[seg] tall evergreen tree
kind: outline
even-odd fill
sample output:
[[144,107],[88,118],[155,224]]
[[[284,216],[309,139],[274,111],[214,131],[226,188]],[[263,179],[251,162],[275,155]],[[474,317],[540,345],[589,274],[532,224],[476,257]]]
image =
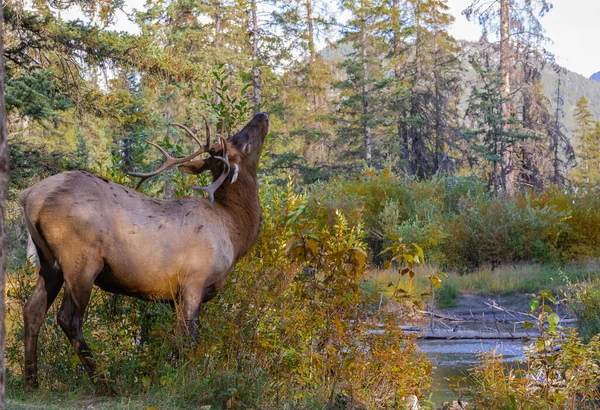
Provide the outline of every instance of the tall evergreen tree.
[[386,4],[371,0],[344,0],[341,5],[351,16],[344,30],[343,41],[353,45],[354,50],[342,64],[346,74],[346,79],[336,84],[341,93],[339,105],[342,116],[339,121],[341,125],[338,130],[340,140],[351,145],[350,151],[355,153],[359,152],[361,157],[366,163],[371,165],[373,161],[374,144],[377,139],[377,128],[381,123],[381,119],[382,101],[381,95],[385,85],[382,61],[384,50],[384,45],[382,37],[378,35],[381,28],[383,12]]
[[554,114],[552,120],[548,125],[548,130],[550,141],[549,149],[552,166],[552,182],[557,185],[564,185],[567,181],[568,169],[574,165],[575,161],[575,153],[571,143],[565,132],[563,123],[564,115],[564,99],[563,95],[562,70],[558,68],[558,76],[556,89],[554,93]]
[[600,176],[598,167],[600,162],[600,135],[597,135],[597,127],[589,108],[589,103],[585,96],[581,96],[577,103],[575,110],[575,115],[577,126],[574,135],[579,147],[578,152],[579,163],[574,173],[576,180],[588,184],[597,182]]
[[508,165],[505,160],[507,150],[530,136],[522,131],[519,124],[513,118],[509,118],[508,125],[504,117],[502,109],[503,99],[501,93],[502,76],[498,70],[490,66],[490,59],[486,51],[482,59],[486,64],[482,65],[474,58],[471,63],[478,75],[478,83],[472,86],[466,115],[472,122],[464,133],[468,146],[472,153],[473,159],[472,164],[476,164],[478,159],[483,160],[482,173],[487,176],[488,183],[491,191],[496,192],[506,191],[506,182],[508,171]]
[[404,3],[397,1],[393,2],[386,20],[390,22],[390,33],[387,37],[390,51],[389,61],[394,74],[393,98],[390,99],[393,116],[397,118],[397,140],[400,146],[401,167],[422,178],[432,175],[443,167],[442,160],[448,160],[448,148],[458,116],[457,105],[461,90],[460,83],[460,62],[458,58],[459,46],[455,39],[448,34],[448,29],[453,19],[448,13],[448,8],[445,0],[426,1],[418,0],[409,0]]
[[[538,62],[550,57],[543,47],[547,40],[543,34],[543,29],[538,18],[542,16],[552,8],[552,4],[547,0],[494,0],[490,2],[482,0],[473,0],[469,7],[463,12],[468,19],[475,18],[482,26],[485,38],[489,33],[496,35],[498,39],[499,62],[498,69],[501,77],[500,90],[502,114],[505,127],[509,127],[515,122],[510,119],[518,114],[514,98],[515,90],[520,89],[520,85],[515,84],[515,70],[518,65],[524,65],[535,55]],[[503,151],[504,172],[503,187],[506,193],[511,194],[516,190],[519,173],[519,167],[514,156],[516,152],[521,151],[519,147],[509,144]]]

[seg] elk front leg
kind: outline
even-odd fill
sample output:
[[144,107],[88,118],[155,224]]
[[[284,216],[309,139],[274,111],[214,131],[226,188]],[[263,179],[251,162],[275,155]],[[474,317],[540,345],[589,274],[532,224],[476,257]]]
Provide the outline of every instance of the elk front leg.
[[39,331],[48,310],[54,301],[60,290],[63,284],[63,279],[62,272],[54,269],[44,260],[40,257],[40,269],[38,279],[34,290],[23,308],[24,322],[25,365],[24,370],[24,383],[26,389],[33,389],[38,387],[38,367],[37,346]]

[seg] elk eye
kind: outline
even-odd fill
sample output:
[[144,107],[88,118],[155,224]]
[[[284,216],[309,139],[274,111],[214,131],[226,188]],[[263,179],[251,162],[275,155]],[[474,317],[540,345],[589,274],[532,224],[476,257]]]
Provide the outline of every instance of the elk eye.
[[251,144],[247,143],[249,144],[247,144],[243,147],[243,151],[246,155],[247,154],[251,152]]

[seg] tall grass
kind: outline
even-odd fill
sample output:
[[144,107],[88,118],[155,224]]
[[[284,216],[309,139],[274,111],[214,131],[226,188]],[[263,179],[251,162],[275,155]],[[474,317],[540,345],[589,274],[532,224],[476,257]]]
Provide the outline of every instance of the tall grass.
[[568,282],[579,282],[591,276],[600,276],[600,264],[596,260],[586,262],[574,262],[561,267],[554,265],[526,264],[525,263],[513,265],[501,266],[494,269],[490,267],[479,268],[476,272],[466,275],[450,274],[448,281],[455,283],[461,293],[488,295],[505,295],[529,293],[533,294],[542,289],[558,290],[567,286]]

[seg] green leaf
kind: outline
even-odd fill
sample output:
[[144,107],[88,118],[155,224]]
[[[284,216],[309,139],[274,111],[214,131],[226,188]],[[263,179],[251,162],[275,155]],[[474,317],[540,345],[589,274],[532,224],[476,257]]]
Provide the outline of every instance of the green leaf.
[[421,247],[414,243],[410,244],[417,250],[417,254],[422,261],[424,261],[424,253]]
[[554,313],[553,313],[548,316],[549,331],[550,329],[550,331],[554,330],[560,321],[560,318],[558,314]]
[[530,312],[536,312],[539,306],[539,301],[536,299],[535,299],[530,302]]

